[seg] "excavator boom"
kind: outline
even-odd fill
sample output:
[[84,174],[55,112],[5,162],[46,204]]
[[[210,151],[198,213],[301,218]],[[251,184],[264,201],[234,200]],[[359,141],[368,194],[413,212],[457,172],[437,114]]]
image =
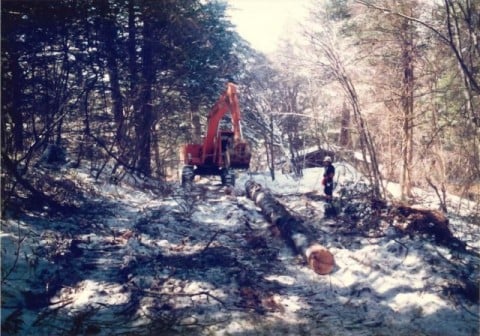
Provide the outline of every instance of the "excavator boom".
[[202,161],[206,163],[210,163],[216,159],[217,155],[216,151],[217,147],[219,127],[220,122],[226,114],[230,111],[232,120],[233,142],[235,144],[242,142],[242,136],[240,122],[241,117],[237,94],[237,87],[232,83],[228,83],[225,91],[217,101],[209,113],[207,124],[207,133],[203,145],[203,154]]

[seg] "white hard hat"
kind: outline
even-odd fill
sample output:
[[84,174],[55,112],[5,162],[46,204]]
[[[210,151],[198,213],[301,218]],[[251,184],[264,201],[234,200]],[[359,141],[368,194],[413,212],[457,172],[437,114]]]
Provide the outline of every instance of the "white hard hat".
[[330,156],[325,156],[324,161],[325,162],[332,162],[332,160]]

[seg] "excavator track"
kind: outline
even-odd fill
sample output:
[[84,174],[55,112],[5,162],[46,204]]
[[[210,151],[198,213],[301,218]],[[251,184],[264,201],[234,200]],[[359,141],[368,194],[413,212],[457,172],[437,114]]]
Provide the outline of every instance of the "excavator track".
[[222,170],[221,177],[222,185],[233,186],[235,185],[235,176],[234,172],[226,168],[225,168],[223,169]]
[[[183,188],[192,184],[195,176],[195,171],[194,166],[188,165],[187,165],[182,168],[182,171],[181,182]],[[227,186],[234,186],[235,184],[236,177],[234,171],[231,170],[227,168],[223,168],[220,172],[220,176],[222,185]]]

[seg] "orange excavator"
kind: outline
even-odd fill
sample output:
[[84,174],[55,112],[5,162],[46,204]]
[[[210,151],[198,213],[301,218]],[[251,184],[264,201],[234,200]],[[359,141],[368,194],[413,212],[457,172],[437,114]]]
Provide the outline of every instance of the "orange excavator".
[[[182,172],[182,185],[192,182],[195,176],[214,175],[220,176],[223,185],[235,185],[235,175],[232,170],[235,169],[248,169],[249,167],[251,156],[250,146],[243,138],[240,122],[241,116],[237,94],[237,88],[235,84],[229,82],[225,91],[218,100],[209,112],[208,119],[207,132],[202,144],[186,144],[183,149],[184,165]],[[229,110],[231,114],[231,128],[227,130],[220,128],[220,122]]]

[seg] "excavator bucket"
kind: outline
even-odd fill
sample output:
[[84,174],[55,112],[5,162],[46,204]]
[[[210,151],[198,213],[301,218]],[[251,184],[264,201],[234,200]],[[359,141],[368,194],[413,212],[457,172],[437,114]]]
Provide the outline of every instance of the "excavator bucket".
[[230,160],[229,167],[233,169],[248,169],[250,165],[251,153],[250,148],[247,142],[242,141],[237,143],[228,150],[228,155]]

